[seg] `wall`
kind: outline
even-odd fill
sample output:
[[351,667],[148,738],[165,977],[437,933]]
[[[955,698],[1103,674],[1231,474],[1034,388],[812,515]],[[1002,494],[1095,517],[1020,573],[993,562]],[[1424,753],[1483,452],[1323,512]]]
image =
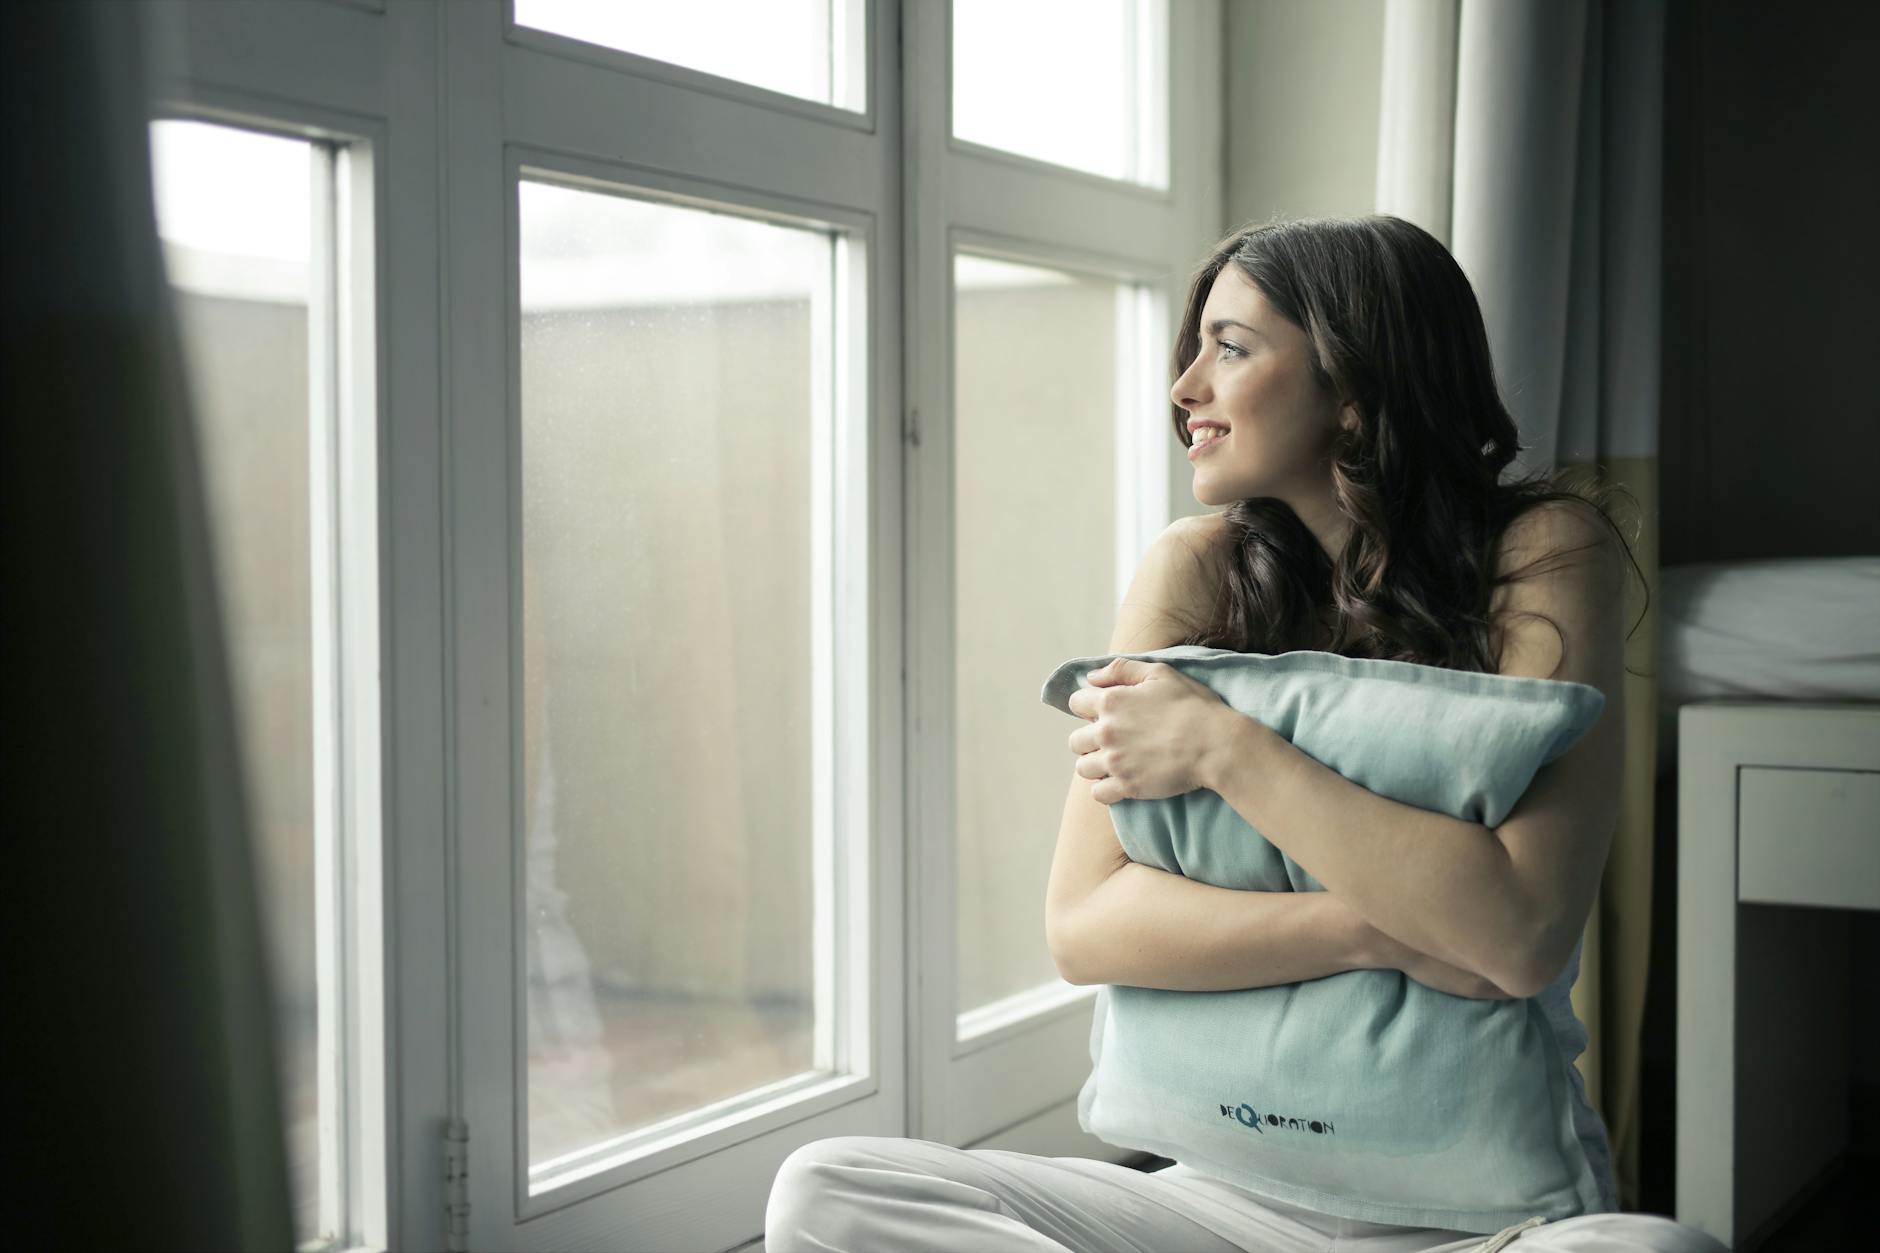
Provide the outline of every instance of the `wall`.
[[1374,208],[1383,43],[1384,0],[1321,0],[1309,4],[1286,0],[1231,0],[1225,7],[1225,36],[1227,117],[1224,132],[1227,199],[1225,219],[1229,227],[1276,217],[1370,214]]
[[1676,0],[1669,8],[1667,57],[1662,559],[1666,564],[1727,559],[1880,553],[1880,516],[1873,479],[1880,457],[1880,408],[1871,379],[1874,292],[1880,277],[1880,161],[1880,79],[1871,65],[1880,40],[1880,6],[1849,1],[1781,6],[1735,0]]

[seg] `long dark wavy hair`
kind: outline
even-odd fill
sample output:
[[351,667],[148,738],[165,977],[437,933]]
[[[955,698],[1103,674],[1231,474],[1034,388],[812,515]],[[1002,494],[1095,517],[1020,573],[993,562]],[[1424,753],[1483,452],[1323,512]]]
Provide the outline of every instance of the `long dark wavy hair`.
[[[1324,651],[1475,671],[1499,671],[1489,610],[1496,587],[1588,546],[1549,552],[1515,571],[1497,573],[1497,548],[1506,526],[1523,511],[1547,501],[1575,502],[1597,514],[1637,571],[1630,544],[1611,516],[1610,497],[1624,489],[1593,471],[1558,470],[1503,484],[1500,475],[1524,446],[1497,389],[1484,322],[1471,285],[1449,251],[1424,229],[1393,215],[1316,218],[1238,228],[1219,242],[1194,274],[1172,360],[1171,384],[1197,356],[1200,315],[1216,277],[1229,264],[1238,266],[1273,307],[1306,333],[1312,373],[1322,388],[1355,404],[1360,422],[1335,436],[1330,464],[1336,505],[1352,524],[1342,548],[1331,558],[1288,504],[1268,496],[1235,501],[1222,511],[1230,539],[1224,588],[1212,615],[1180,642],[1265,654],[1308,647],[1309,632],[1324,618],[1332,637]],[[1177,439],[1189,446],[1185,409],[1171,407]]]

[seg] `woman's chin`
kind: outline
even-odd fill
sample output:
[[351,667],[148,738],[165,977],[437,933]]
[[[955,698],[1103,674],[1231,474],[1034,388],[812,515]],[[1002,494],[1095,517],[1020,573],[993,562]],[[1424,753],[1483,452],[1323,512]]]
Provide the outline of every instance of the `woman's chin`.
[[1232,484],[1218,475],[1204,470],[1197,470],[1192,485],[1193,494],[1199,503],[1209,506],[1225,505],[1242,498],[1246,494],[1234,492]]

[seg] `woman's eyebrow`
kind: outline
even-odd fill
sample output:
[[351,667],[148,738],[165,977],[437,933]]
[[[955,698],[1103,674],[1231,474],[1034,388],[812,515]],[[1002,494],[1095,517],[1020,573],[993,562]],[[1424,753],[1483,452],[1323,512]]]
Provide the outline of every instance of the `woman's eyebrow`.
[[1206,326],[1207,333],[1211,336],[1217,336],[1221,330],[1229,326],[1236,327],[1254,334],[1260,334],[1256,329],[1246,324],[1227,318],[1220,318],[1209,322]]

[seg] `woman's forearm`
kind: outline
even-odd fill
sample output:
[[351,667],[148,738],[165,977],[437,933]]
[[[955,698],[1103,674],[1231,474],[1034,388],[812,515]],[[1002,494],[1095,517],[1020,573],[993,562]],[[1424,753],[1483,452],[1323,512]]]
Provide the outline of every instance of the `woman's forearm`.
[[1527,988],[1542,938],[1548,931],[1498,831],[1438,810],[1421,808],[1376,793],[1313,758],[1257,720],[1221,703],[1211,707],[1218,726],[1204,740],[1200,784],[1218,793],[1236,814],[1389,939],[1454,969],[1477,973],[1504,988]]
[[1067,979],[1078,984],[1111,984],[1193,991],[1233,990],[1306,981],[1372,965],[1364,923],[1349,908],[1326,892],[1252,891],[1220,888],[1132,861],[1111,874],[1078,904],[1064,958]]

